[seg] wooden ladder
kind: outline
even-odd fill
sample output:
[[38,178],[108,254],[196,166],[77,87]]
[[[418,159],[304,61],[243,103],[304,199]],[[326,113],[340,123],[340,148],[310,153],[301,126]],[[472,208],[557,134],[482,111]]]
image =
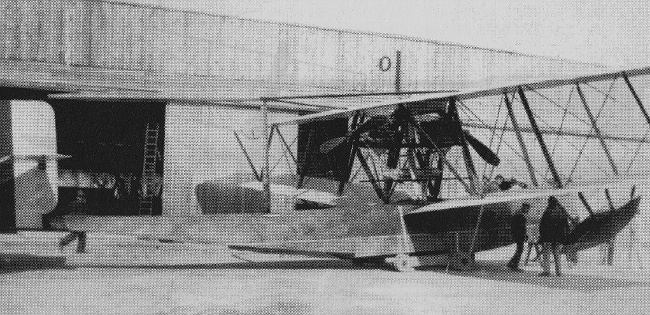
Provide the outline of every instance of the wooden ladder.
[[155,191],[156,185],[156,165],[158,152],[157,145],[158,147],[159,126],[157,125],[151,129],[149,124],[147,124],[145,135],[143,169],[141,183],[142,192],[139,205],[139,215],[152,215],[153,199],[157,192]]

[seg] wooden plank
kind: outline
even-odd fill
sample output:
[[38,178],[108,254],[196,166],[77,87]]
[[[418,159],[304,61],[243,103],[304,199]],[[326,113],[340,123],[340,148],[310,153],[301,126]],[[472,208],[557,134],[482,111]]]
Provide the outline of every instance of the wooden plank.
[[7,8],[5,17],[6,19],[6,28],[7,36],[6,55],[7,59],[20,59],[20,47],[21,43],[20,36],[21,12],[20,14],[19,0],[9,1]]
[[108,67],[110,60],[107,53],[109,40],[109,23],[108,18],[106,15],[106,7],[105,3],[99,2],[94,2],[92,6],[91,16],[90,31],[91,35],[90,40],[90,65],[96,67]]
[[150,40],[146,33],[146,26],[145,18],[149,11],[148,9],[139,7],[134,7],[133,16],[135,28],[134,35],[134,41],[138,44],[134,46],[133,55],[133,70],[144,70],[144,55],[146,52],[146,46]]
[[73,0],[67,2],[65,6],[67,20],[66,27],[67,41],[65,46],[69,52],[69,60],[70,64],[75,65],[85,66],[89,64],[88,61],[89,50],[88,44],[90,40],[89,35],[85,32],[86,28],[86,6],[83,0]]
[[63,53],[62,44],[62,14],[63,10],[61,0],[54,0],[50,1],[41,1],[40,4],[39,14],[41,31],[38,60],[43,62],[56,63],[62,62]]
[[0,58],[4,59],[8,58],[8,52],[10,45],[11,33],[9,29],[8,21],[8,17],[10,5],[14,0],[8,0],[6,1],[0,1]]
[[186,34],[185,29],[185,15],[181,12],[166,11],[164,15],[164,23],[162,26],[161,31],[164,37],[161,42],[160,49],[164,52],[162,60],[163,62],[163,73],[182,73],[185,68],[186,57],[185,48],[185,39],[184,34]]
[[45,56],[47,42],[45,36],[47,32],[45,25],[47,20],[46,18],[48,14],[46,6],[48,5],[42,0],[38,0],[37,6],[35,10],[35,14],[37,22],[37,41],[36,43],[37,47],[34,53],[34,60],[43,62],[46,61],[46,54]]
[[19,29],[20,47],[19,58],[23,60],[36,60],[38,49],[38,17],[36,13],[38,6],[38,0],[26,0],[20,2],[20,24]]
[[128,13],[128,8],[123,6],[117,6],[117,10],[119,18],[119,25],[117,29],[119,29],[119,37],[120,39],[118,44],[119,50],[119,69],[131,70],[129,61],[130,53],[130,48],[133,44],[130,42],[131,30],[129,26],[130,24]]
[[211,17],[204,15],[187,19],[187,22],[187,72],[196,75],[208,76],[210,72],[209,63],[209,45],[211,44],[212,36],[213,35],[210,29],[206,28],[206,25],[210,25]]
[[141,16],[143,43],[141,59],[141,70],[148,72],[158,71],[157,63],[159,63],[159,59],[160,49],[158,48],[160,35],[159,34],[158,29],[160,17],[159,9],[153,8],[145,8],[142,12]]

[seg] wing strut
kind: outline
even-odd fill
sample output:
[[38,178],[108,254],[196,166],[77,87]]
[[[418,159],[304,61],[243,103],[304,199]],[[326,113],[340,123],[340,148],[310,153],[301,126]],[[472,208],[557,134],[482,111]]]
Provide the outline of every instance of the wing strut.
[[273,134],[270,129],[269,122],[269,109],[267,101],[263,101],[260,108],[262,116],[263,124],[263,131],[265,136],[264,159],[264,169],[262,173],[263,184],[264,190],[264,200],[265,206],[267,213],[271,213],[271,202],[270,179],[271,176],[270,171],[270,155],[271,143]]
[[532,128],[535,134],[541,149],[546,160],[549,168],[552,174],[555,184],[557,188],[562,188],[562,183],[558,173],[554,165],[552,158],[549,153],[545,143],[542,135],[539,129],[525,94],[521,86],[519,86],[517,90],[521,101],[530,122]]
[[[345,184],[349,179],[351,174],[354,163],[356,152],[359,150],[358,145],[359,140],[357,136],[353,141],[351,145],[347,166],[343,171],[339,184],[338,189],[338,195],[341,196],[344,190]],[[355,130],[357,127],[357,125],[363,123],[363,117],[359,117],[361,116],[358,110],[353,116],[350,130]]]
[[359,160],[361,165],[369,179],[373,188],[375,191],[377,195],[384,203],[388,204],[389,202],[388,198],[386,198],[374,175],[372,173],[365,158],[360,150],[356,150],[356,155]]
[[464,132],[462,130],[460,118],[459,118],[456,106],[456,98],[449,98],[449,107],[448,111],[451,116],[451,122],[459,136],[461,141],[461,145],[467,173],[469,178],[469,183],[470,187],[475,195],[479,193],[478,187],[478,183],[476,171],[467,143]]
[[585,111],[591,123],[593,129],[599,140],[602,147],[611,166],[615,176],[619,176],[619,173],[615,163],[605,142],[601,134],[600,130],[594,117],[586,101],[586,99],[580,86],[579,83],[576,83],[576,88],[582,103]]
[[420,124],[419,122],[415,120],[410,114],[408,118],[410,123],[417,127],[427,139],[433,146],[437,153],[439,158],[449,169],[453,174],[456,179],[463,185],[466,191],[472,192],[469,185],[465,182],[460,174],[448,160],[445,156],[445,154],[436,144],[436,143],[424,128]]
[[306,150],[304,150],[303,158],[301,164],[299,167],[300,171],[300,175],[298,180],[297,187],[299,189],[303,187],[305,178],[308,170],[310,160],[312,155],[312,151],[314,144],[314,139],[316,131],[314,125],[308,125],[309,131],[307,139]]
[[247,160],[250,166],[257,181],[262,181],[262,178],[256,169],[249,155],[236,131],[234,131],[234,133],[235,137]]
[[643,104],[641,100],[633,87],[629,79],[627,74],[624,71],[622,74],[623,78],[627,85],[635,100],[649,125],[650,125],[650,117]]
[[[386,165],[390,172],[398,167],[403,140],[403,139],[408,136],[408,131],[409,127],[408,120],[401,122],[395,126],[395,137],[393,138],[392,145],[388,151],[387,156],[388,154]],[[389,176],[384,183],[383,193],[387,198],[391,198],[390,197],[394,182],[393,178]],[[398,109],[396,109],[395,113],[400,112],[400,115],[404,114],[411,118],[411,113],[402,106],[404,105],[399,105]],[[399,118],[395,117],[396,121]]]
[[289,153],[288,154],[296,165],[298,165],[298,164],[297,160],[293,153],[291,149],[291,146],[289,145],[280,131],[278,125],[275,125],[274,127],[278,135],[278,136],[282,143],[285,148],[285,151]]
[[591,216],[593,216],[594,213],[592,208],[587,201],[582,192],[578,192],[578,195],[580,199],[584,206]]
[[529,175],[532,182],[534,186],[539,186],[535,175],[535,171],[531,162],[525,142],[523,139],[520,129],[513,111],[512,104],[506,92],[504,92],[504,96],[505,102],[511,122],[519,143],[523,156],[525,162],[528,169]]

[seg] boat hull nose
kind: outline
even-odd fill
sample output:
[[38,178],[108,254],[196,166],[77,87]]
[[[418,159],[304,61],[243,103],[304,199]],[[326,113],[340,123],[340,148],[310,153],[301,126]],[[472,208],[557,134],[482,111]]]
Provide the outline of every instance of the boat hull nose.
[[576,253],[581,250],[588,249],[607,242],[614,238],[619,232],[625,228],[639,211],[639,208],[642,197],[639,196],[632,199],[622,206],[617,209],[599,213],[593,215],[578,224],[569,234],[564,248],[567,255]]

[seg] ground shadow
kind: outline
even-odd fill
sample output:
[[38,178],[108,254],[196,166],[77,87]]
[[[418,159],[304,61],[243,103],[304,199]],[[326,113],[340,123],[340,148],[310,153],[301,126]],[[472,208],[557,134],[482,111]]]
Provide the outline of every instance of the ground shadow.
[[110,265],[105,264],[91,265],[85,265],[82,267],[103,268],[141,269],[257,269],[280,270],[282,269],[293,270],[362,270],[367,269],[394,270],[383,264],[355,264],[350,261],[335,259],[325,259],[323,260],[301,260],[279,261],[257,262],[210,263],[200,264],[140,265]]
[[466,277],[470,277],[489,280],[502,281],[539,286],[556,289],[561,289],[574,290],[588,292],[619,288],[644,287],[650,287],[650,280],[646,281],[637,281],[622,279],[609,278],[607,277],[573,273],[569,270],[561,277],[541,277],[538,275],[541,270],[517,272],[512,272],[506,266],[508,261],[477,261],[477,269],[470,271],[466,271],[448,270],[444,267],[430,267],[419,269],[425,271],[446,272],[452,275]]
[[53,269],[72,269],[72,267],[68,266],[66,261],[66,257],[62,256],[41,256],[18,253],[0,253],[0,274],[30,271],[34,270]]

